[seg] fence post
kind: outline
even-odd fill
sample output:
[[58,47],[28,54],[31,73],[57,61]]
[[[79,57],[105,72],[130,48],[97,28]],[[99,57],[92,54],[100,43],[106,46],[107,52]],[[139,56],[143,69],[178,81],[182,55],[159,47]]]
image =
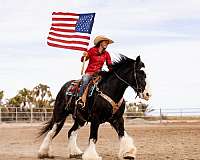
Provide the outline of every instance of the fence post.
[[15,107],[16,117],[16,124],[18,120],[17,112],[18,114],[17,109],[17,107]]
[[46,121],[47,117],[47,110],[45,108],[45,116],[44,121]]
[[33,115],[33,109],[31,105],[31,123],[32,125]]
[[162,123],[162,111],[160,107],[160,123]]

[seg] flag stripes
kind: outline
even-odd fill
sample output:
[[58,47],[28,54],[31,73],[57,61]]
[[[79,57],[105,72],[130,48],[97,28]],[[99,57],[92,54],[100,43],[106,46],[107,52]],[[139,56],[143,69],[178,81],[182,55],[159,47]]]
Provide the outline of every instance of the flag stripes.
[[77,24],[72,24],[58,23],[52,23],[52,26],[55,27],[60,27],[58,26],[63,27],[75,27],[76,25]]
[[86,51],[89,44],[90,36],[91,31],[94,20],[94,18],[95,14],[93,13],[86,14],[82,14],[59,12],[53,12],[52,15],[52,22],[48,38],[47,39],[47,43],[49,46],[67,49],[71,49],[75,50]]

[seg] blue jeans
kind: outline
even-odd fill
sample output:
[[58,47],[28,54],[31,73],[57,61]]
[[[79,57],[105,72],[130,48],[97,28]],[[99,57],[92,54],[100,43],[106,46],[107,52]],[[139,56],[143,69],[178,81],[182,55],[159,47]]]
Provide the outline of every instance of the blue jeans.
[[81,97],[83,94],[85,88],[88,84],[91,79],[92,79],[92,75],[91,74],[87,74],[87,73],[83,75],[82,78],[82,83],[80,87],[79,97]]

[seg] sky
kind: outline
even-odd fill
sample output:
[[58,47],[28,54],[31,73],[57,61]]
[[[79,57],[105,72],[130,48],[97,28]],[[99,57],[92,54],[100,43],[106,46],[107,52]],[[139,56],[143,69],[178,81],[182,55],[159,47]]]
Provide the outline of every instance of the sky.
[[[64,12],[87,13],[95,12],[96,15],[91,36],[90,47],[92,47],[95,36],[100,35],[104,35],[113,39],[115,43],[107,47],[113,61],[120,53],[134,59],[139,55],[145,64],[150,85],[152,92],[152,97],[149,104],[154,108],[179,107],[200,107],[200,99],[200,76],[199,72],[200,64],[200,28],[200,0],[125,0],[121,1],[117,0],[83,0],[41,0],[28,1],[26,0],[0,0],[0,90],[5,90],[5,97],[8,98],[15,96],[20,89],[25,88],[31,89],[40,83],[47,84],[51,88],[54,98],[64,83],[72,79],[81,79],[81,64],[80,59],[82,52],[49,47],[46,43],[48,34],[51,24],[51,13],[55,11]],[[134,90],[128,88],[124,96],[127,101],[133,101],[135,96]]]

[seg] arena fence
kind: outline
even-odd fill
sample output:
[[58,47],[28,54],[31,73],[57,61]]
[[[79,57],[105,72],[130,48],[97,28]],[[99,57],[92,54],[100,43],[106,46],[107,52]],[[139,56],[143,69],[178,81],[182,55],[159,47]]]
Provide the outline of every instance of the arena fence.
[[9,107],[11,108],[0,108],[0,122],[31,122],[29,123],[37,122],[46,121],[50,119],[52,115],[53,109],[51,108],[47,108],[43,109],[39,108],[25,109],[27,110],[23,109],[14,107]]
[[[138,118],[141,118],[150,121],[160,121],[161,124],[164,120],[200,120],[200,108],[179,108],[163,109],[159,108],[161,109],[151,109],[151,112],[147,112],[143,113],[143,112],[139,110],[130,112],[126,111],[124,115],[125,120],[130,120]],[[0,108],[0,123],[3,122],[26,122],[30,123],[41,122],[49,120],[52,116],[53,110],[52,108],[43,108],[45,109],[38,108],[24,109],[13,107],[9,108]],[[73,119],[69,118],[68,118],[69,121]]]

